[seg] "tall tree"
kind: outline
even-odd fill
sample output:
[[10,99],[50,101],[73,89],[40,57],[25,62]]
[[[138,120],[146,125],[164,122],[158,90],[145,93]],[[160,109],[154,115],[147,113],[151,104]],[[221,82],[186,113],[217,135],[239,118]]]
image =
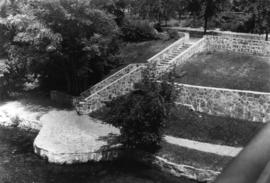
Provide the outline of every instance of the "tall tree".
[[269,41],[268,40],[270,27],[270,1],[268,0],[257,0],[255,4],[254,13],[256,17],[256,30],[260,33],[265,33],[266,35],[265,40]]
[[208,28],[208,23],[209,19],[215,16],[218,12],[222,11],[227,4],[229,2],[226,0],[202,0],[202,10],[204,21],[204,33],[205,35]]
[[23,71],[25,75],[34,74],[41,80],[49,84],[56,83],[53,87],[58,87],[62,85],[63,88],[56,88],[65,90],[72,94],[78,94],[95,82],[99,81],[101,78],[119,63],[115,56],[118,51],[116,39],[118,35],[118,28],[112,17],[103,11],[91,8],[88,0],[55,0],[51,1],[43,0],[38,1],[33,1],[23,8],[20,8],[21,12],[12,16],[8,16],[5,25],[10,38],[8,46],[9,57],[8,61],[11,65],[10,70],[14,69]]
[[208,28],[208,24],[209,20],[210,19],[216,15],[226,7],[229,5],[229,0],[189,0],[187,4],[187,10],[190,11],[193,15],[197,15],[202,16],[202,17],[204,20],[204,33],[205,35]]

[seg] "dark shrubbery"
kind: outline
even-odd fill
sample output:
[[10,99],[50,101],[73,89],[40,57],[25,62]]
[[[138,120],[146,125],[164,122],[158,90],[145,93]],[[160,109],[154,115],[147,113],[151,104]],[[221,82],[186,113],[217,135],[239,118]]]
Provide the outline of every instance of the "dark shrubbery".
[[168,30],[168,34],[170,39],[180,39],[178,38],[182,37],[182,34],[181,36],[177,30]]
[[120,138],[122,143],[126,149],[138,149],[143,150],[149,152],[153,152],[158,149],[163,135],[167,117],[170,115],[170,110],[173,105],[174,97],[174,87],[171,82],[166,82],[158,83],[151,79],[149,72],[146,72],[144,78],[142,82],[136,85],[136,90],[128,95],[121,97],[109,104],[110,110],[107,115],[109,119],[106,120],[111,124],[119,128],[120,128],[121,136]]
[[136,42],[152,40],[157,39],[157,32],[155,28],[147,21],[137,20],[125,20],[125,21],[121,29],[122,33],[122,37],[125,41]]

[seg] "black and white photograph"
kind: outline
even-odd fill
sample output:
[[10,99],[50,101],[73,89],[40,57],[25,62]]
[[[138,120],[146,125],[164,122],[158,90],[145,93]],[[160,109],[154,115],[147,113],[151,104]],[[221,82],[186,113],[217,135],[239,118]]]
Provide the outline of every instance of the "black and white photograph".
[[0,0],[0,183],[270,183],[270,0]]

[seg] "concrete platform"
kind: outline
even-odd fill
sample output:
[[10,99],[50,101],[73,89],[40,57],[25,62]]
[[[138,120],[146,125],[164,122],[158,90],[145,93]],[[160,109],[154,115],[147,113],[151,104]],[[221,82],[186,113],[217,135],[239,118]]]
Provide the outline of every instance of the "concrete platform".
[[65,164],[69,164],[78,162],[82,163],[90,161],[97,161],[108,160],[114,158],[117,154],[117,143],[115,140],[119,134],[119,130],[107,124],[105,124],[98,120],[91,118],[88,116],[80,116],[74,111],[52,111],[47,114],[41,117],[40,121],[42,122],[43,126],[40,131],[34,142],[34,149],[37,154],[43,157],[48,159],[48,161],[52,163]]

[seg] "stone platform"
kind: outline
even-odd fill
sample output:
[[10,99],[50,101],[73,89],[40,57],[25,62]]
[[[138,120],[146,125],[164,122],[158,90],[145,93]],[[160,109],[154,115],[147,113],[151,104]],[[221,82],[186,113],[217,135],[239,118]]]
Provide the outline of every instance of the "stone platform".
[[52,111],[47,114],[43,115],[40,120],[42,122],[43,126],[40,131],[34,142],[34,149],[37,154],[43,157],[48,159],[48,161],[52,163],[65,164],[69,164],[79,162],[81,163],[91,161],[96,161],[109,160],[117,156],[117,148],[118,146],[115,140],[119,134],[119,130],[107,124],[105,124],[98,120],[91,118],[88,116],[80,116],[74,111]]

